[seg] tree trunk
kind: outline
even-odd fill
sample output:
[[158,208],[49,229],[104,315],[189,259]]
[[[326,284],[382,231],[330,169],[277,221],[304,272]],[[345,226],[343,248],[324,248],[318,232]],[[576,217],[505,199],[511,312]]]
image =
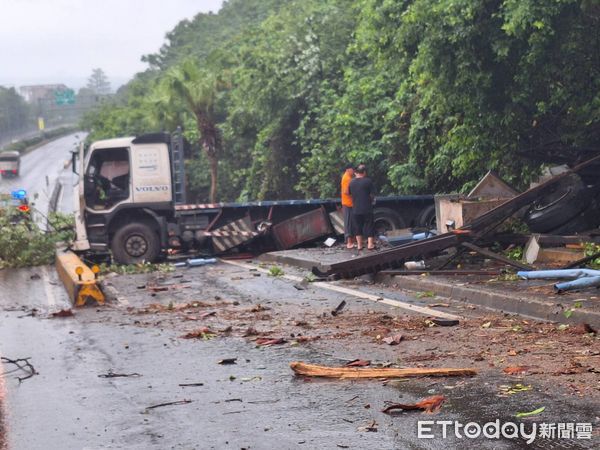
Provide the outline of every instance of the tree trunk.
[[196,111],[195,114],[196,115],[197,125],[200,136],[201,145],[209,162],[209,168],[211,177],[211,181],[209,199],[210,203],[216,203],[217,199],[218,162],[218,133],[216,125],[205,117],[202,112]]
[[217,190],[218,168],[218,160],[216,156],[207,152],[207,156],[209,160],[211,180],[210,193],[210,203],[216,203],[217,195]]

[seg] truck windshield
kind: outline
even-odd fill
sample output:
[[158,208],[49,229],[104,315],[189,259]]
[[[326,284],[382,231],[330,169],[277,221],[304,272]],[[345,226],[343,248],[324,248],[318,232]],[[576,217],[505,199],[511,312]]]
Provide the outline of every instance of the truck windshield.
[[19,160],[19,156],[17,155],[4,155],[0,154],[0,161],[3,162],[16,162]]
[[100,149],[95,151],[90,160],[86,173],[86,181],[84,190],[87,204],[92,208],[97,210],[108,209],[129,197],[129,180],[130,176],[129,151],[127,148],[119,148],[115,149]]

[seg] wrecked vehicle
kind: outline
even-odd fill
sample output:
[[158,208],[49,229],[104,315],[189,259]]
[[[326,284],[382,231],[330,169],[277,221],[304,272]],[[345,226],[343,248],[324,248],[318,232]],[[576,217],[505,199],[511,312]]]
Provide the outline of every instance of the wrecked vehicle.
[[[79,174],[78,194],[75,201],[76,239],[72,249],[82,252],[111,253],[116,262],[125,264],[155,261],[167,253],[219,254],[251,248],[261,250],[286,249],[330,235],[343,234],[343,223],[339,199],[293,200],[206,204],[187,204],[183,155],[183,141],[180,131],[173,134],[161,133],[93,142],[85,156],[83,146],[73,156],[73,170]],[[413,226],[429,227],[436,220],[432,195],[380,197],[376,199],[375,226],[378,233]]]
[[[406,262],[431,257],[445,253],[448,259],[432,270],[443,269],[452,259],[457,258],[463,253],[470,252],[528,272],[533,268],[530,264],[536,260],[542,240],[555,245],[574,245],[581,248],[586,242],[593,242],[597,240],[600,219],[596,200],[599,187],[596,177],[600,162],[600,155],[550,176],[526,191],[508,198],[488,200],[481,203],[456,201],[456,207],[446,208],[447,216],[441,209],[441,203],[436,200],[438,212],[438,235],[391,248],[375,254],[312,267],[313,274],[320,277],[348,278],[384,271],[402,269]],[[498,233],[499,226],[515,215],[522,216],[532,232],[544,230],[553,233],[549,235],[523,235]],[[486,248],[498,243],[528,244],[524,251],[523,262],[511,259]],[[567,268],[575,267],[598,255],[569,261]],[[471,208],[477,214],[470,214]]]

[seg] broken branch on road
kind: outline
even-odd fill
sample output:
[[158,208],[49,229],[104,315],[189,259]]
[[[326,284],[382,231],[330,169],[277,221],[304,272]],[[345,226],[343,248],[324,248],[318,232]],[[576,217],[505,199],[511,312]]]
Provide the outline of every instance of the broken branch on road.
[[146,406],[146,411],[152,409],[154,409],[167,406],[188,404],[192,402],[193,401],[188,399],[185,399],[177,401],[163,403],[154,405],[147,407]]
[[24,358],[12,359],[5,357],[1,357],[0,360],[3,362],[13,364],[20,370],[28,374],[23,377],[17,377],[19,383],[34,376],[40,373],[35,370],[33,365],[29,361],[30,357]]
[[319,377],[348,379],[357,378],[396,378],[426,376],[470,376],[475,375],[479,372],[473,368],[405,368],[401,369],[397,368],[366,368],[344,367],[331,367],[302,363],[304,362],[293,362],[289,365],[296,375]]
[[111,370],[110,370],[105,374],[101,374],[97,376],[100,378],[108,378],[129,377],[141,377],[142,375],[138,373],[128,373],[130,374],[124,373],[116,373]]

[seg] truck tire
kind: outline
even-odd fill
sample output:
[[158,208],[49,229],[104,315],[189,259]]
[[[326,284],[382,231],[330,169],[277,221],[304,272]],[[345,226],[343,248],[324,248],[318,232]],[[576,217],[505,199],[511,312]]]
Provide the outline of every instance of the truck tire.
[[390,231],[398,229],[406,228],[406,224],[402,217],[395,211],[391,209],[387,208],[376,208],[374,211],[374,224],[375,232],[376,236],[383,235]]
[[429,205],[422,210],[417,217],[416,222],[416,226],[420,228],[425,228],[428,230],[437,229],[436,214],[436,210],[435,205]]
[[591,230],[597,229],[600,222],[600,215],[597,200],[593,200],[590,204],[584,211],[572,218],[567,222],[557,228],[550,230],[550,233],[558,235],[572,235]]
[[588,206],[591,200],[591,192],[587,190],[580,177],[574,174],[565,178],[563,182],[559,184],[553,192],[546,195],[540,199],[530,208],[525,217],[525,222],[532,232],[541,233],[547,233],[565,224],[578,215]]
[[160,242],[159,237],[155,231],[147,224],[134,222],[126,225],[121,228],[114,234],[111,245],[111,249],[115,262],[122,264],[133,264],[145,262],[155,262],[160,254]]

